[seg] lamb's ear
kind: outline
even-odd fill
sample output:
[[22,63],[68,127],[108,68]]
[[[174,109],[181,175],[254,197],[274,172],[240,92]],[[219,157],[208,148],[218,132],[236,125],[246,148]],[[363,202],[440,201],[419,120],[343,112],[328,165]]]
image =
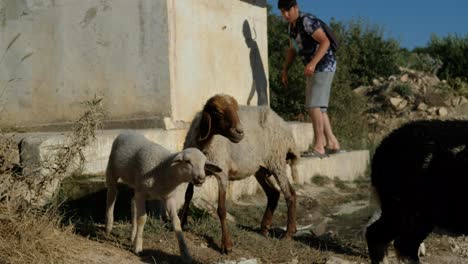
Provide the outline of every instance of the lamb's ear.
[[170,165],[171,166],[175,165],[176,164],[180,163],[184,161],[184,156],[183,152],[179,152],[173,159]]
[[219,166],[212,162],[207,160],[205,163],[205,174],[208,175],[212,175],[216,173],[222,172],[222,170]]
[[200,124],[199,131],[200,135],[198,140],[200,141],[205,140],[207,139],[211,131],[211,118],[210,114],[204,111],[203,110]]

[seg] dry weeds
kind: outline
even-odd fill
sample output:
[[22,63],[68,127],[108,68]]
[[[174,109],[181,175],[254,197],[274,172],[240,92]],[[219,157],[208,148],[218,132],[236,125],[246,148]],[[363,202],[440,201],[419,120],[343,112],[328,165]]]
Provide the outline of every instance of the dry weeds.
[[[54,181],[60,182],[64,177],[68,167],[78,158],[81,163],[84,159],[82,149],[95,139],[95,131],[100,125],[104,117],[104,112],[101,106],[101,99],[95,99],[85,103],[87,109],[82,116],[76,123],[74,131],[68,137],[69,144],[56,147],[56,155],[41,164],[41,167],[27,174],[22,174],[15,159],[14,151],[18,151],[13,139],[0,133],[0,263],[64,263],[64,259],[71,254],[79,253],[80,247],[73,240],[73,225],[65,226],[61,224],[61,216],[54,202],[45,207],[34,206],[35,202],[42,196],[47,186]],[[47,170],[47,174],[40,173]]]

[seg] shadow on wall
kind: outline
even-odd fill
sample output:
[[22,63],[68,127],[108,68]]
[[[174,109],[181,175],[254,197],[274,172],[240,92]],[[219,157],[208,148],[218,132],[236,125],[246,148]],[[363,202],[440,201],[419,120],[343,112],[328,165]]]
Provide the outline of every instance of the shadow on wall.
[[[249,56],[252,73],[252,79],[253,81],[250,93],[247,100],[247,105],[251,105],[251,101],[256,91],[257,94],[257,105],[268,105],[267,86],[267,79],[265,71],[257,43],[253,37],[248,20],[244,20],[243,27],[243,33],[245,40],[246,44],[250,50]],[[255,29],[254,30],[254,34],[256,34]]]

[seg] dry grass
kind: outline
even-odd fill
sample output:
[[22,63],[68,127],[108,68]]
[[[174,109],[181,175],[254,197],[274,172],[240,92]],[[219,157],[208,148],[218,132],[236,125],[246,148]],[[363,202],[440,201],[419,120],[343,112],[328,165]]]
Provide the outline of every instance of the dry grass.
[[10,263],[63,263],[66,255],[78,252],[79,248],[72,244],[71,238],[73,230],[71,226],[65,227],[60,224],[60,217],[54,208],[44,211],[31,209],[19,210],[13,212],[2,203],[0,206],[0,254],[1,260]]
[[[82,149],[95,138],[95,132],[104,116],[99,98],[85,103],[87,109],[82,116],[76,123],[74,131],[70,134],[68,140],[69,144],[56,147],[56,155],[41,164],[43,166],[26,174],[22,174],[13,154],[18,149],[12,139],[0,134],[0,263],[64,263],[66,257],[80,251],[79,245],[74,244],[73,226],[65,226],[61,224],[62,217],[53,202],[45,207],[35,206],[35,202],[43,196],[47,186],[53,181],[60,182],[65,176],[67,169],[78,157],[80,161],[84,160]],[[41,174],[45,170],[48,174]]]

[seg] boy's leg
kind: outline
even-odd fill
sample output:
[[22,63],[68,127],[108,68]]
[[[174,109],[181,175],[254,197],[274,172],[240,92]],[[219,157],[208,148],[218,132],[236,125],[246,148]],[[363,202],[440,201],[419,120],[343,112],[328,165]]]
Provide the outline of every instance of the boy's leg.
[[323,117],[323,122],[324,132],[326,139],[326,147],[331,150],[338,150],[340,149],[340,145],[337,139],[332,130],[331,124],[328,116],[327,112],[324,112],[322,113]]
[[308,111],[309,117],[311,118],[313,126],[314,132],[314,137],[313,150],[323,154],[325,153],[325,151],[324,147],[326,143],[324,132],[324,124],[323,115],[319,107],[315,107],[313,108],[309,108]]

